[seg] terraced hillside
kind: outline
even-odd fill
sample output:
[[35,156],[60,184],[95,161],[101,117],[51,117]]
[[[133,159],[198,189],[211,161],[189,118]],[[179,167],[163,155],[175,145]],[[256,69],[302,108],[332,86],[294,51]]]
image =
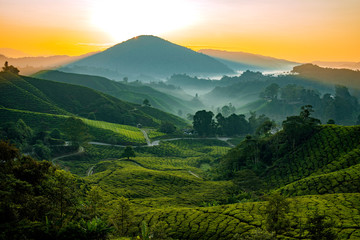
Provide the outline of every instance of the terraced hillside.
[[[139,222],[145,220],[150,227],[156,225],[157,222],[162,222],[165,227],[165,232],[174,239],[197,239],[202,240],[231,239],[243,239],[247,234],[254,235],[256,230],[264,227],[266,214],[264,212],[267,202],[256,202],[242,203],[212,207],[198,208],[184,208],[157,210],[138,214]],[[305,196],[288,199],[290,202],[290,210],[288,214],[290,224],[290,228],[285,234],[277,236],[281,239],[308,239],[308,232],[300,227],[305,225],[307,217],[317,210],[324,212],[336,223],[334,230],[340,239],[360,239],[360,193],[352,193],[350,194],[333,194],[327,195]]]
[[[144,145],[146,144],[145,138],[139,129],[134,127],[118,124],[92,120],[82,118],[82,119],[88,127],[89,133],[94,139],[91,140],[105,143],[116,144],[121,144]],[[35,129],[48,129],[57,128],[61,130],[65,127],[63,123],[69,116],[63,115],[59,115],[43,113],[39,113],[35,112],[12,109],[0,108],[0,122],[3,123],[14,121],[21,119],[29,126]]]
[[12,109],[26,110],[36,112],[70,115],[76,115],[81,117],[122,124],[131,125],[135,125],[139,123],[145,126],[158,126],[161,121],[169,121],[180,127],[187,124],[180,118],[153,108],[145,108],[140,105],[130,103],[122,101],[116,98],[88,88],[80,86],[57,82],[15,75],[11,73],[3,72],[0,75],[0,86],[1,93],[0,102],[0,106]]
[[[198,142],[191,140],[182,140],[171,142],[164,142],[156,148],[143,148],[137,149],[138,156],[131,161],[112,160],[101,162],[94,167],[101,171],[88,178],[92,183],[113,194],[126,196],[131,199],[137,210],[137,222],[145,221],[150,227],[160,222],[165,226],[164,231],[174,239],[242,239],[248,234],[253,234],[266,226],[266,219],[265,207],[267,203],[260,197],[260,202],[254,201],[225,205],[231,202],[235,189],[242,186],[235,186],[240,182],[223,181],[217,182],[199,179],[193,175],[187,175],[186,169],[201,177],[206,176],[203,166],[213,162],[216,157],[209,161],[202,153],[211,153],[211,148],[216,149],[218,156],[226,153],[221,145],[210,147],[211,142]],[[308,239],[309,233],[305,228],[307,219],[316,212],[324,213],[335,223],[334,231],[340,239],[356,239],[360,238],[359,166],[360,126],[347,127],[332,125],[321,125],[312,136],[301,144],[288,148],[279,155],[273,155],[273,163],[259,178],[267,183],[262,191],[268,194],[274,191],[278,191],[289,197],[290,205],[290,211],[286,214],[289,219],[290,227],[287,231],[278,237],[288,239]],[[279,136],[275,135],[267,140],[271,142]],[[214,203],[219,206],[211,207]]]
[[[326,125],[321,127],[319,131],[301,145],[279,157],[263,176],[271,187],[281,187],[292,183],[292,188],[298,184],[300,186],[307,182],[308,187],[303,186],[300,194],[295,195],[334,193],[339,192],[358,192],[360,186],[356,184],[358,178],[354,171],[360,162],[360,126],[350,126],[350,127],[331,125]],[[344,191],[338,190],[341,184]],[[325,181],[320,185],[319,180]],[[350,187],[353,183],[354,187]],[[349,187],[349,190],[345,190]]]

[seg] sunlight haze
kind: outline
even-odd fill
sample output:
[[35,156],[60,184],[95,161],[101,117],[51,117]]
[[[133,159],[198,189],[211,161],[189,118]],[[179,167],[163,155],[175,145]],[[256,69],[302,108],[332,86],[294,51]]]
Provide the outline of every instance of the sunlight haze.
[[14,0],[10,1],[0,0],[0,15],[2,34],[0,41],[0,48],[13,48],[34,55],[52,55],[57,54],[78,55],[105,49],[110,46],[139,35],[155,35],[176,43],[196,50],[203,49],[214,49],[247,52],[302,62],[318,60],[339,61],[360,61],[360,49],[357,45],[360,41],[360,16],[357,12],[360,8],[360,2],[355,0],[320,0],[316,1],[280,0],[265,1],[231,0],[188,0],[184,1],[176,0],[171,1],[159,0],[150,1],[138,0],[106,0],[102,1],[84,0],[75,1],[63,0],[46,1],[42,0],[27,1],[23,0]]

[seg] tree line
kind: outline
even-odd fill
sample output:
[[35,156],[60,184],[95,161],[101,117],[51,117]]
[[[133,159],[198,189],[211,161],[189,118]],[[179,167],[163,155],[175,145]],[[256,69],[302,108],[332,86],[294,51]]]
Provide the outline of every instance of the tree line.
[[199,136],[205,137],[206,136],[212,136],[216,135],[223,136],[234,136],[248,134],[252,134],[256,133],[258,134],[265,133],[269,131],[276,126],[274,122],[264,115],[257,116],[255,112],[250,112],[250,116],[247,120],[245,114],[237,114],[233,113],[226,117],[220,111],[214,118],[214,114],[212,111],[200,110],[202,111],[197,111],[193,117],[193,127]]

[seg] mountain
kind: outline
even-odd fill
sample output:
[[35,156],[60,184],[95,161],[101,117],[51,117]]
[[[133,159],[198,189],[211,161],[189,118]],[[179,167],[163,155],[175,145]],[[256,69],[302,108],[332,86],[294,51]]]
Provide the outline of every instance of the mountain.
[[0,48],[0,55],[3,55],[10,58],[18,58],[25,57],[29,57],[32,55],[22,52],[22,51],[10,48]]
[[208,56],[178,45],[172,43],[163,39],[153,36],[139,36],[116,45],[102,52],[75,62],[68,65],[60,70],[67,72],[81,73],[104,76],[118,80],[126,76],[130,78],[143,79],[154,77],[167,77],[175,73],[183,73],[194,74],[211,75],[228,74],[234,72],[224,64]]
[[349,70],[360,70],[360,62],[338,62],[320,61],[313,61],[312,64],[317,65],[321,67],[330,68],[351,69]]
[[184,113],[189,113],[194,111],[192,103],[189,101],[184,100],[154,89],[148,86],[131,84],[129,83],[113,81],[103,77],[63,72],[53,70],[49,71],[42,71],[32,76],[38,78],[45,79],[88,87],[93,89],[115,97],[125,101],[141,104],[147,98],[152,106],[161,110],[175,114],[180,110]]
[[198,52],[208,55],[217,59],[223,62],[234,69],[243,71],[248,70],[274,71],[278,70],[291,70],[293,66],[300,64],[295,62],[290,61],[261,55],[242,52],[232,52],[219,50],[207,49],[203,49]]
[[316,81],[318,81],[329,84],[339,84],[358,89],[360,89],[360,71],[355,71],[348,69],[341,69],[323,68],[313,64],[302,64],[304,65],[297,66],[293,68],[292,72],[297,74],[302,77],[310,79]]
[[62,66],[78,60],[92,55],[97,52],[92,52],[83,55],[75,56],[60,55],[50,56],[39,56],[33,57],[35,56],[19,57],[16,58],[12,57],[8,57],[6,54],[0,55],[0,65],[6,61],[11,65],[16,66],[20,71],[21,75],[30,75],[42,70],[55,69]]
[[75,85],[28,77],[15,75],[10,73],[2,72],[0,75],[0,88],[1,92],[0,101],[0,106],[5,108],[23,110],[45,113],[68,115],[72,115],[104,121],[129,125],[135,125],[139,123],[145,126],[158,126],[161,121],[168,121],[180,126],[187,125],[184,121],[178,117],[161,111],[157,109],[127,102],[119,100],[120,99],[105,94],[86,87]]

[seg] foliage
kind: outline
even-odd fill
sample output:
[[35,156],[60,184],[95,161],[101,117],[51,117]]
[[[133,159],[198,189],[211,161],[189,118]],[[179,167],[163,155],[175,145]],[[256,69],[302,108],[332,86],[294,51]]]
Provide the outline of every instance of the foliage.
[[317,210],[313,215],[308,218],[305,229],[309,232],[308,237],[312,240],[334,240],[338,239],[336,233],[335,235],[333,228],[335,223],[328,219],[327,219],[326,215],[320,214]]
[[289,211],[289,201],[278,193],[276,193],[269,197],[268,198],[268,202],[265,207],[266,221],[266,226],[269,232],[275,232],[275,236],[286,231],[289,226],[289,221],[286,215]]
[[112,202],[111,201],[110,208],[111,210],[109,216],[109,220],[112,225],[117,233],[121,236],[125,236],[129,232],[129,228],[132,226],[134,219],[133,213],[133,209],[132,205],[129,200],[124,197],[120,197]]
[[17,68],[12,65],[8,65],[8,64],[7,60],[4,64],[4,67],[2,67],[2,71],[5,72],[9,72],[15,74],[19,74],[19,72],[20,72],[18,68]]
[[272,100],[277,99],[278,95],[278,90],[279,92],[280,86],[278,84],[274,83],[271,84],[265,88],[264,92],[260,93],[260,96],[266,99]]
[[162,122],[159,129],[160,132],[170,134],[175,132],[176,130],[176,129],[175,125],[169,122]]
[[88,132],[88,129],[84,122],[80,119],[74,117],[70,117],[65,120],[64,125],[64,129],[71,142],[74,146],[80,146],[91,138]]
[[50,160],[51,156],[51,152],[49,148],[50,147],[45,146],[42,141],[37,141],[37,142],[33,147],[35,155],[36,153],[37,158],[41,160],[45,159],[46,160]]
[[194,115],[193,122],[193,126],[195,130],[199,135],[200,136],[208,136],[213,134],[214,130],[214,123],[212,119],[214,114],[210,111],[209,111],[201,110],[203,111],[199,111]]
[[135,153],[132,147],[131,146],[127,146],[124,150],[123,155],[122,153],[121,157],[126,157],[124,158],[130,159],[130,157],[135,157]]

